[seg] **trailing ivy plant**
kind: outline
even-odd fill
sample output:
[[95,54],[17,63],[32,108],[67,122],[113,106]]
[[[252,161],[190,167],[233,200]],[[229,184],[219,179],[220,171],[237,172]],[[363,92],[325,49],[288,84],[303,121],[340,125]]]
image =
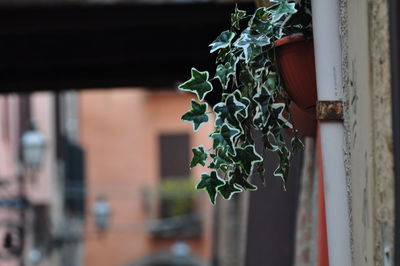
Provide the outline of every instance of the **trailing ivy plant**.
[[[210,135],[213,143],[211,148],[207,149],[203,146],[193,147],[193,158],[190,165],[191,169],[197,165],[207,166],[211,171],[202,175],[196,188],[206,190],[213,205],[219,193],[224,199],[230,199],[233,194],[248,190],[257,190],[256,186],[250,183],[249,178],[253,171],[257,171],[265,183],[263,160],[266,150],[275,152],[279,158],[279,164],[272,174],[282,179],[285,188],[289,170],[290,160],[292,153],[304,147],[290,121],[290,113],[288,107],[290,100],[286,93],[280,76],[275,54],[274,41],[291,34],[301,32],[309,35],[311,22],[309,1],[299,3],[289,0],[276,0],[274,6],[257,8],[254,14],[249,15],[244,11],[237,8],[231,16],[231,29],[222,32],[210,45],[212,53],[216,53],[216,66],[215,75],[211,77],[209,71],[200,71],[195,68],[191,68],[191,78],[179,86],[180,91],[192,92],[197,96],[197,100],[191,100],[191,109],[182,116],[182,121],[192,122],[194,131],[198,130],[201,125],[209,121],[208,103],[204,101],[207,94],[214,90],[218,86],[222,87],[221,101],[212,108],[215,115],[215,131]],[[283,134],[283,130],[289,130],[291,134],[291,144],[286,143]],[[263,144],[261,153],[256,151],[255,142],[259,138]]]

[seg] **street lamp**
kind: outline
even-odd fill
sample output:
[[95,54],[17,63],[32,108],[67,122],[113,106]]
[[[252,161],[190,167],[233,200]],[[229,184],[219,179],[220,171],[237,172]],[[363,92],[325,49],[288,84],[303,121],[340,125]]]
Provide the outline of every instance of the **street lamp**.
[[22,174],[19,178],[19,192],[21,201],[25,203],[24,206],[21,206],[20,212],[21,218],[21,229],[22,227],[20,248],[21,252],[20,256],[21,260],[20,259],[21,266],[25,266],[25,232],[27,224],[25,211],[26,213],[29,209],[29,200],[26,199],[27,194],[26,191],[26,185],[24,181],[24,177],[30,170],[34,174],[38,171],[42,164],[44,156],[45,146],[46,148],[45,138],[41,132],[36,129],[35,125],[32,120],[29,124],[28,130],[24,132],[21,138],[22,168],[26,170]]
[[97,229],[100,232],[104,232],[108,228],[111,212],[111,207],[105,195],[99,195],[93,205],[93,212]]
[[41,165],[43,160],[45,147],[46,146],[45,139],[42,133],[37,130],[33,122],[31,122],[27,131],[23,134],[21,139],[22,153],[23,166],[29,169],[33,169],[38,170]]

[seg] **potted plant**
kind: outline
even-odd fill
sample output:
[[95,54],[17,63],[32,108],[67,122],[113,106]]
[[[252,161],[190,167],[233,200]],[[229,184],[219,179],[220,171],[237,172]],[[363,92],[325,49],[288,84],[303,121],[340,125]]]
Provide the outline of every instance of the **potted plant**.
[[[190,101],[192,108],[182,116],[182,120],[191,122],[196,132],[203,123],[209,122],[208,103],[204,102],[206,95],[219,86],[222,87],[221,100],[212,108],[215,115],[215,130],[210,136],[214,142],[210,150],[202,146],[192,148],[193,158],[190,166],[203,165],[211,169],[210,173],[203,173],[196,188],[207,190],[213,205],[218,194],[229,200],[233,194],[248,190],[257,189],[248,179],[255,170],[264,179],[263,154],[268,150],[275,152],[279,158],[279,163],[274,172],[275,176],[282,178],[284,188],[287,180],[292,152],[304,148],[296,129],[292,126],[289,105],[298,95],[302,96],[308,92],[298,92],[296,86],[301,89],[314,90],[310,95],[315,95],[315,84],[304,86],[303,82],[311,80],[315,82],[315,78],[309,77],[315,74],[313,62],[308,66],[293,62],[293,60],[304,60],[304,55],[313,56],[309,48],[312,44],[311,33],[311,25],[310,0],[297,3],[290,0],[276,0],[274,6],[257,8],[252,16],[237,8],[231,16],[231,28],[221,33],[210,45],[212,53],[216,53],[216,69],[214,77],[210,77],[209,71],[202,71],[192,68],[190,79],[179,86],[180,90],[194,93],[198,99]],[[286,129],[291,133],[291,143],[286,143],[283,134]],[[255,142],[259,138],[263,144],[261,151],[256,151]],[[297,105],[301,108],[310,110],[311,106],[300,101]],[[301,77],[293,77],[294,72],[299,72]],[[297,56],[292,54],[298,52],[303,54]],[[314,104],[316,99],[311,97]]]

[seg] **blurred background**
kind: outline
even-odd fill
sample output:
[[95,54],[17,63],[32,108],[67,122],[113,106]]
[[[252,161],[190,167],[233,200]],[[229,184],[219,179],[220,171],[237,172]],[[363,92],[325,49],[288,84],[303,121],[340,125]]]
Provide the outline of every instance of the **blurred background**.
[[[251,10],[255,8],[255,1],[125,0],[1,0],[0,5],[0,86],[11,91],[0,96],[0,266],[179,266],[294,265],[294,261],[307,263],[315,252],[315,236],[311,226],[316,224],[316,183],[313,155],[297,154],[293,159],[288,191],[283,192],[280,180],[267,173],[267,186],[263,187],[257,175],[252,180],[260,187],[258,191],[235,196],[230,202],[218,200],[216,206],[211,206],[205,191],[197,191],[193,188],[204,168],[198,167],[190,171],[191,147],[203,144],[210,147],[211,122],[194,135],[191,124],[180,121],[181,115],[188,110],[192,95],[177,92],[177,84],[189,78],[190,68],[213,69],[214,56],[209,54],[208,46],[220,32],[229,27],[229,19],[237,1],[240,9]],[[305,184],[303,208],[299,208],[301,176],[308,176]],[[302,217],[296,240],[295,230],[297,212]],[[277,161],[270,159],[267,164],[274,165]],[[303,160],[309,165],[302,171]]]

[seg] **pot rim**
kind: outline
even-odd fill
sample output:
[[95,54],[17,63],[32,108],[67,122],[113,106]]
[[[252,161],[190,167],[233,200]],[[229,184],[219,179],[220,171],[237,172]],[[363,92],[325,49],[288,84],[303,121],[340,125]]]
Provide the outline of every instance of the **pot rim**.
[[303,33],[294,33],[296,34],[289,35],[275,41],[274,42],[274,46],[277,47],[292,43],[297,42],[304,41],[305,39],[305,37]]

